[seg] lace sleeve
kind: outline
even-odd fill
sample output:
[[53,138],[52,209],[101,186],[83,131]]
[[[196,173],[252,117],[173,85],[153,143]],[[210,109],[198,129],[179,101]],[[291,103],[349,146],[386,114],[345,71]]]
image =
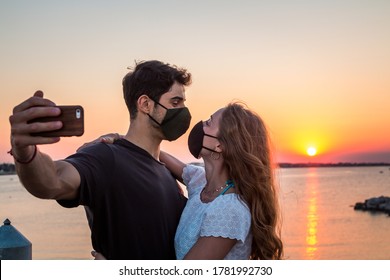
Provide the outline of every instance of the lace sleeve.
[[248,207],[243,202],[239,200],[237,195],[229,194],[231,195],[226,195],[220,199],[214,201],[213,205],[208,210],[205,215],[205,217],[201,227],[200,236],[208,236],[229,238],[238,240],[244,242],[250,230],[251,220],[251,216]]

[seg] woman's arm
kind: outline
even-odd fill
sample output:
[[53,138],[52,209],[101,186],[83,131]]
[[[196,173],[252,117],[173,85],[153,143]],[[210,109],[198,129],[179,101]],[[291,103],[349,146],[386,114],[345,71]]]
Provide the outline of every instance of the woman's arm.
[[[161,162],[163,162],[176,179],[183,183],[182,175],[185,164],[176,158],[166,152],[160,151],[160,155],[159,157]],[[93,144],[102,142],[108,144],[112,144],[114,141],[124,137],[116,133],[111,133],[101,136],[96,139],[86,143],[77,149],[77,152],[84,148]]]
[[190,260],[215,260],[222,259],[226,256],[236,243],[237,241],[236,239],[232,239],[220,237],[200,237],[193,247],[190,250],[184,258]]
[[183,170],[186,165],[187,164],[185,164],[173,156],[163,151],[160,151],[160,155],[159,157],[161,162],[163,162],[171,173],[173,174],[176,179],[183,183],[183,177],[182,179]]
[[110,133],[101,136],[89,142],[85,143],[77,149],[77,153],[78,152],[84,148],[90,146],[90,145],[102,142],[108,144],[113,144],[115,140],[117,140],[123,138],[123,136],[118,134],[119,133]]

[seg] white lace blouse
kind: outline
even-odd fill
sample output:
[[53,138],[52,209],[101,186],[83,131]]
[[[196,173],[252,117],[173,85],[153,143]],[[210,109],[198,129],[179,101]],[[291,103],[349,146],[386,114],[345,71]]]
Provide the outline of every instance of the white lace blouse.
[[221,195],[209,203],[203,203],[200,199],[200,194],[206,183],[205,172],[203,167],[192,165],[187,165],[183,171],[183,179],[188,191],[188,199],[187,204],[183,212],[176,232],[175,241],[176,258],[182,260],[199,238],[208,236],[229,238],[238,240],[231,250],[225,257],[225,259],[248,259],[251,251],[252,236],[250,232],[251,220],[250,212],[246,204],[241,200],[237,194],[232,193]]

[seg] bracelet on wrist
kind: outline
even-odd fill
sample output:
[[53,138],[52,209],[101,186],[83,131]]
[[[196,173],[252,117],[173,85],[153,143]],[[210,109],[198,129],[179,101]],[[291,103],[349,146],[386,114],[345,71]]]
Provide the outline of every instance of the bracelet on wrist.
[[22,161],[16,158],[14,154],[13,155],[12,147],[11,150],[7,152],[14,157],[15,161],[21,164],[28,164],[32,162],[36,156],[37,152],[37,147],[38,146],[34,145],[34,151],[32,157],[27,161]]

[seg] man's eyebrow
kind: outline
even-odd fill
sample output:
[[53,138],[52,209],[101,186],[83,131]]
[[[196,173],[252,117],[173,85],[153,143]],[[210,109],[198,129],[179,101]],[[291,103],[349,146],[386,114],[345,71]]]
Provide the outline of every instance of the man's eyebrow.
[[184,98],[180,96],[176,96],[169,99],[171,100],[174,101],[172,100],[177,100],[181,101],[185,99]]

